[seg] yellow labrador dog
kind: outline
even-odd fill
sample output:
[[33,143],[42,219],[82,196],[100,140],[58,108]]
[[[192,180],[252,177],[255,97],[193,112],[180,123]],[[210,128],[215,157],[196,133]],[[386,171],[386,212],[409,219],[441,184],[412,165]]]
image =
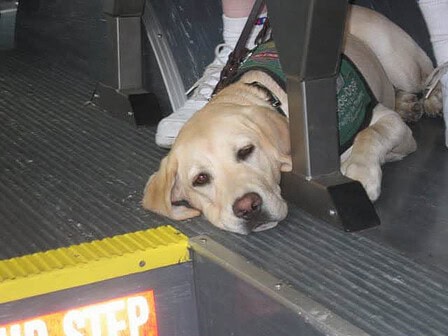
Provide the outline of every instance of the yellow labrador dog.
[[[170,152],[162,161],[159,170],[150,177],[144,193],[143,207],[176,220],[182,220],[203,214],[213,224],[222,229],[243,234],[272,228],[287,215],[287,204],[282,197],[279,185],[282,172],[291,171],[289,132],[287,117],[280,115],[266,100],[266,92],[258,87],[246,84],[256,81],[266,87],[280,99],[283,108],[287,113],[288,105],[286,93],[268,74],[258,71],[250,71],[239,80],[222,90],[201,110],[194,115],[182,129]],[[440,114],[441,106],[440,92],[436,92],[422,103],[416,96],[423,91],[425,78],[434,70],[428,57],[405,32],[380,14],[361,7],[351,6],[347,25],[344,52],[363,74],[378,102],[374,109],[370,125],[357,135],[352,146],[341,155],[341,173],[362,183],[371,200],[376,200],[380,195],[382,173],[381,165],[388,161],[398,160],[417,149],[411,131],[401,117],[412,119],[424,109],[429,114]]]

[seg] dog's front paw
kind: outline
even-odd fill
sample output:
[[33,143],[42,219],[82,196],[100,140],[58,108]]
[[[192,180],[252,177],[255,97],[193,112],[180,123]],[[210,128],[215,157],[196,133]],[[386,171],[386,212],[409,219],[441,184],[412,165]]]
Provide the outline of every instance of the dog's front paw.
[[370,200],[373,201],[377,200],[381,192],[381,183],[382,173],[380,165],[369,165],[352,162],[346,162],[341,166],[341,170],[344,175],[352,179],[360,182],[364,188]]

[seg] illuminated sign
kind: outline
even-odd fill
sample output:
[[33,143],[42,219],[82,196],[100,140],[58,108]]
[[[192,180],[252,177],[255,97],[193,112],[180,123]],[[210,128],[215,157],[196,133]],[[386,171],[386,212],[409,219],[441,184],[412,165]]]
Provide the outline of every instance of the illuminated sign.
[[0,336],[60,336],[64,335],[69,336],[156,336],[158,335],[154,296],[153,290],[139,293],[102,302],[35,317],[26,320],[13,322],[6,325],[0,325]]

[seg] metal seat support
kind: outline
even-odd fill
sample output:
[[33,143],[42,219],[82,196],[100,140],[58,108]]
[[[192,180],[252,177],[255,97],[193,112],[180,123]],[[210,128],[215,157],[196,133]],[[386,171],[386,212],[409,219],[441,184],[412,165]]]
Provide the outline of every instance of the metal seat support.
[[282,181],[282,189],[287,199],[312,214],[337,225],[347,231],[355,231],[378,225],[379,219],[374,208],[361,184],[340,174],[340,160],[338,150],[337,108],[336,97],[336,80],[342,45],[347,8],[348,4],[346,0],[266,0],[277,46],[281,59],[282,68],[286,75],[288,96],[293,168],[291,173],[284,174]]
[[142,18],[145,0],[104,0],[103,5],[103,14],[108,26],[107,60],[101,81],[95,91],[93,102],[118,117],[137,125],[155,124],[162,116],[156,95],[146,89],[144,81],[142,34]]

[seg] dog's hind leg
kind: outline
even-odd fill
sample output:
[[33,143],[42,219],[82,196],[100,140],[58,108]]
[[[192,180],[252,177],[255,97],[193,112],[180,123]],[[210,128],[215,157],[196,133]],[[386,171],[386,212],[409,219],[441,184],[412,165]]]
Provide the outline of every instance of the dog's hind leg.
[[442,116],[442,93],[440,83],[433,90],[428,98],[424,98],[423,94],[416,94],[396,89],[395,104],[395,110],[405,122],[416,122],[424,115],[431,117],[437,117]]
[[399,160],[415,150],[417,146],[410,129],[396,112],[389,109],[378,103],[374,110],[374,118],[370,126],[359,133],[355,140],[348,157],[341,164],[341,170],[344,175],[360,182],[366,190],[367,194],[372,201],[376,200],[380,196],[382,175],[381,166],[386,162]]
[[395,110],[401,117],[405,122],[415,122],[419,120],[423,116],[424,112],[424,108],[422,100],[418,96],[417,94],[404,91],[396,89],[395,102]]

